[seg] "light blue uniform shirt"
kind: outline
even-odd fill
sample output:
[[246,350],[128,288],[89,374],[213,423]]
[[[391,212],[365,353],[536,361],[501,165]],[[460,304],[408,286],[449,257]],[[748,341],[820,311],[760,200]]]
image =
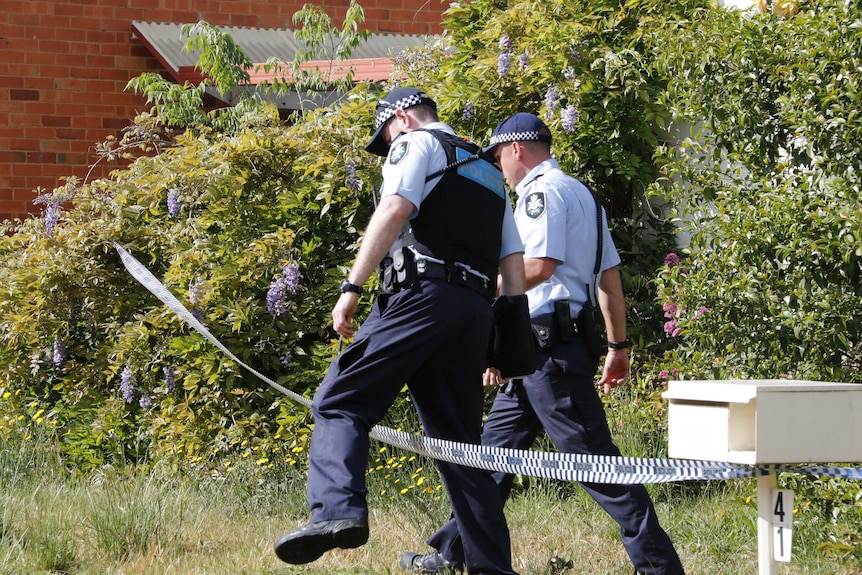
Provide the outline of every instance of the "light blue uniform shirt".
[[[597,301],[593,286],[600,280],[601,272],[594,283],[593,271],[595,264],[597,245],[597,223],[596,204],[589,190],[579,181],[561,171],[556,159],[548,159],[531,170],[516,187],[517,198],[515,220],[525,246],[524,258],[553,258],[559,262],[551,278],[527,291],[531,317],[553,312],[553,301],[570,300],[572,318],[580,312],[587,297],[586,288],[588,284],[593,303]],[[602,209],[603,249],[601,271],[617,265],[621,262],[607,226],[606,215]]]
[[[414,205],[414,210],[409,219],[415,218],[419,211],[422,202],[439,181],[442,175],[426,183],[425,177],[447,166],[446,152],[442,145],[432,134],[424,131],[413,131],[399,135],[392,143],[389,155],[383,167],[383,184],[381,190],[381,197],[397,194],[409,200]],[[504,198],[506,202],[500,259],[512,254],[525,251],[523,246],[508,199]],[[440,130],[454,135],[453,129],[445,123],[435,122],[423,126],[423,128]],[[410,228],[407,221],[405,230]]]

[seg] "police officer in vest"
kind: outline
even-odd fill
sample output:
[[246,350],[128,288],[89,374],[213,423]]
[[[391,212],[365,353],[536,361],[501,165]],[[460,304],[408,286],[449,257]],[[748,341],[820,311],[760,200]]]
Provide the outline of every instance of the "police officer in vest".
[[[600,385],[606,393],[626,380],[630,370],[626,332],[626,313],[618,266],[620,260],[607,227],[606,219],[591,191],[579,181],[561,171],[551,152],[552,135],[542,120],[533,114],[517,113],[497,126],[485,151],[498,163],[508,184],[517,194],[515,217],[525,248],[526,283],[531,317],[537,342],[536,371],[515,385],[499,389],[485,423],[482,445],[521,449],[529,448],[543,428],[560,452],[620,456],[620,451],[613,443],[602,403],[593,381],[602,355],[606,353]],[[583,483],[583,487],[619,525],[623,544],[638,574],[683,575],[683,568],[669,537],[661,527],[645,486]],[[456,522],[450,521],[427,540],[436,551],[424,554],[404,553],[400,567],[416,573],[450,573],[463,567],[462,532]],[[494,473],[502,497],[507,499],[513,482],[512,474]],[[589,311],[598,304],[604,320]],[[604,340],[597,324],[603,323],[608,342]]]
[[[380,201],[368,225],[357,256],[332,313],[334,330],[346,339],[355,336],[352,322],[363,285],[383,261],[382,279],[385,287],[352,342],[332,363],[312,403],[314,427],[309,455],[308,490],[311,522],[282,536],[275,544],[276,556],[289,564],[312,562],[331,549],[360,547],[369,537],[365,478],[371,428],[381,420],[406,382],[427,437],[476,444],[480,441],[483,410],[483,375],[492,325],[492,301],[496,293],[498,271],[502,277],[500,296],[520,296],[526,305],[522,246],[499,169],[478,156],[479,147],[455,136],[451,127],[437,120],[436,103],[420,90],[400,87],[378,101],[374,135],[365,149],[385,158]],[[498,489],[488,471],[437,461],[461,536],[464,562],[470,574],[513,574],[509,534]]]

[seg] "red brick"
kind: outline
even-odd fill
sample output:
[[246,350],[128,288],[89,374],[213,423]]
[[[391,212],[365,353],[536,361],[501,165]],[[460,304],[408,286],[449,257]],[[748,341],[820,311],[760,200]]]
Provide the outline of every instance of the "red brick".
[[85,91],[90,94],[94,101],[101,101],[101,95],[107,92],[114,92],[118,87],[116,82],[101,80],[88,80],[86,83]]
[[39,139],[33,139],[28,136],[22,135],[22,138],[14,138],[11,142],[10,149],[20,151],[25,151],[32,150],[37,151],[39,148]]
[[38,90],[11,89],[10,92],[10,100],[33,101],[37,101],[41,98]]
[[42,99],[44,99],[44,96],[53,89],[54,85],[53,78],[47,77],[27,77],[25,80],[25,89],[35,90],[39,91]]
[[70,52],[70,43],[67,41],[54,39],[48,40],[42,39],[39,43],[39,52],[56,53],[66,53]]
[[60,155],[70,151],[71,147],[69,141],[52,139],[53,140],[45,140],[40,144],[43,152],[57,153],[55,160],[58,163],[67,163],[64,156],[62,159]]
[[55,113],[56,107],[54,103],[50,102],[27,102],[24,107],[27,115],[38,117],[47,114],[51,114]]
[[11,144],[12,140],[23,140],[24,134],[24,128],[21,124],[20,120],[15,120],[17,125],[13,126],[8,124],[0,125],[0,145],[0,149],[14,149]]
[[9,20],[9,24],[13,26],[38,26],[40,19],[39,14],[29,13],[26,12],[26,8],[38,3],[35,2],[26,2],[24,5],[25,9],[20,12],[10,14]]
[[[0,76],[0,88],[23,88],[23,77],[19,76],[13,76]],[[4,94],[7,98],[9,97],[8,93]]]
[[71,120],[69,117],[57,116],[52,114],[50,115],[42,115],[42,125],[48,127],[71,127]]
[[58,129],[56,133],[56,137],[62,139],[75,140],[80,137],[80,130],[71,128],[69,129]]
[[27,208],[27,202],[2,199],[0,202],[0,219],[12,219],[21,215]]
[[110,67],[114,65],[114,60],[113,56],[107,55],[87,55],[84,61],[86,66],[101,69],[101,68]]
[[24,137],[35,140],[38,144],[42,139],[54,137],[56,131],[52,128],[45,128],[38,126],[25,126],[24,131]]
[[25,57],[24,61],[29,67],[47,64],[54,64],[57,60],[57,54],[33,51],[25,53]]
[[54,81],[54,86],[57,94],[62,94],[62,101],[68,101],[68,95],[61,93],[66,92],[79,92],[83,91],[86,83],[85,79],[61,77],[57,76]]
[[57,30],[61,31],[63,36],[68,37],[66,38],[71,40],[69,30],[71,29],[70,18],[62,15],[53,14],[51,15],[44,15],[40,17],[39,24],[40,27]]
[[90,78],[95,79],[99,77],[99,69],[94,67],[84,67],[82,64],[81,66],[74,68],[70,71],[70,77],[75,78]]

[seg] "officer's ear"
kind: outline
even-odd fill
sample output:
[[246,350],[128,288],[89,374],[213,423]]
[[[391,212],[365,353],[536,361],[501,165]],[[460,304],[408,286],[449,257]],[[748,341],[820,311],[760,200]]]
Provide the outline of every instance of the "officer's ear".
[[406,127],[411,127],[410,124],[415,120],[408,114],[407,110],[401,109],[396,109],[394,116],[396,120],[402,123]]
[[523,157],[524,153],[527,151],[527,147],[521,142],[517,141],[514,141],[509,144],[511,144],[512,152],[515,158],[520,161]]

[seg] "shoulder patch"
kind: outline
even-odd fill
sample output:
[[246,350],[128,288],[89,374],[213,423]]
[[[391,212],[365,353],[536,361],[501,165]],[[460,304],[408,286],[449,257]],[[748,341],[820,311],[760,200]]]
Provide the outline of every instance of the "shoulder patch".
[[406,154],[407,152],[409,141],[401,141],[392,147],[389,154],[389,163],[394,165],[400,162]]
[[545,211],[545,197],[543,192],[533,192],[527,198],[525,204],[525,214],[532,219],[538,219]]

